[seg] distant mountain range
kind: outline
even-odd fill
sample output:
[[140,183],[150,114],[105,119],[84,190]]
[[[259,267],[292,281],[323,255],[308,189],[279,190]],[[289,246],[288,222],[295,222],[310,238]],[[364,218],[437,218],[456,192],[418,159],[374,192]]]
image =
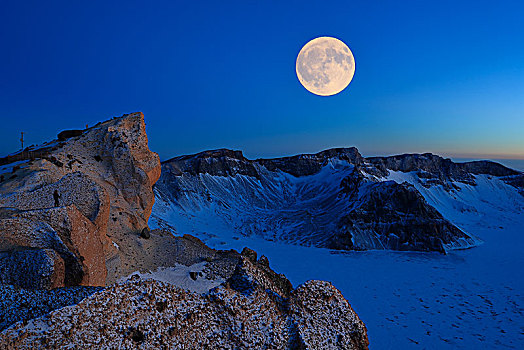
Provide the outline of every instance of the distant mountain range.
[[[524,171],[524,159],[492,158],[487,158],[493,161],[499,163],[505,166],[518,171]],[[458,162],[466,162],[473,161],[476,159],[468,158],[462,158],[456,157],[458,158],[452,158],[453,161]]]
[[464,232],[454,220],[453,212],[474,211],[482,203],[493,203],[492,191],[514,196],[523,207],[514,207],[517,213],[524,208],[524,174],[492,161],[475,161],[459,163],[433,154],[408,154],[386,157],[363,157],[356,148],[337,148],[315,153],[282,158],[249,160],[239,151],[223,149],[176,157],[162,163],[162,174],[154,189],[156,200],[151,219],[158,227],[168,227],[180,233],[194,233],[212,238],[254,236],[273,241],[343,250],[387,249],[408,251],[440,251],[468,248],[481,243],[472,232]]

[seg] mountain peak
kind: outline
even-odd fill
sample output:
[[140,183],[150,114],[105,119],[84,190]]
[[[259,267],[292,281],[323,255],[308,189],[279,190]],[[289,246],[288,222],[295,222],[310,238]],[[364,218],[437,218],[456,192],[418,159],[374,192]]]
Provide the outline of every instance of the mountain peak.
[[186,160],[200,158],[198,159],[221,158],[228,158],[246,161],[247,160],[244,156],[242,151],[238,150],[233,150],[225,148],[219,148],[221,149],[208,150],[202,151],[198,153],[187,155],[178,156],[167,160],[161,163],[170,163],[176,161],[182,161]]

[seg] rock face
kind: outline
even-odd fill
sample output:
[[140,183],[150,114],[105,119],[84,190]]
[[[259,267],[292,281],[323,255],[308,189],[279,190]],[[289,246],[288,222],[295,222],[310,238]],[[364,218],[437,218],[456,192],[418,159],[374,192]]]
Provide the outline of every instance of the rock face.
[[332,159],[344,160],[352,164],[362,164],[364,160],[356,148],[340,148],[327,150],[316,154],[308,154],[282,158],[249,160],[245,158],[242,152],[228,149],[222,149],[205,151],[197,154],[177,157],[163,162],[163,166],[171,171],[170,172],[178,176],[185,174],[197,175],[200,174],[208,174],[218,176],[225,176],[246,175],[252,177],[260,178],[260,168],[262,167],[270,171],[275,171],[279,170],[297,176],[301,176],[312,175],[316,173]]
[[369,246],[377,246],[393,250],[428,251],[436,251],[444,253],[446,249],[445,245],[451,242],[461,242],[463,246],[474,245],[475,241],[469,236],[443,217],[434,207],[430,206],[414,186],[406,183],[398,184],[391,181],[368,184],[361,197],[356,200],[354,208],[345,216],[341,217],[339,234],[331,243],[329,247],[334,249],[361,250]]
[[328,150],[318,153],[283,158],[250,160],[244,157],[241,152],[223,149],[174,158],[162,163],[162,176],[154,188],[157,200],[152,217],[153,225],[172,228],[181,232],[200,232],[203,238],[211,229],[209,221],[222,230],[215,235],[246,236],[258,236],[268,240],[311,246],[350,250],[383,249],[445,252],[450,249],[472,247],[480,242],[469,233],[464,232],[434,207],[419,191],[420,187],[445,191],[451,197],[465,185],[474,187],[479,176],[492,177],[516,188],[524,195],[523,174],[493,162],[485,161],[459,163],[431,154],[411,154],[388,157],[363,158],[355,147]]
[[365,161],[355,146],[350,148],[340,148],[330,149],[314,154],[306,154],[289,157],[270,159],[261,159],[254,161],[271,171],[279,170],[297,177],[302,176],[313,175],[317,173],[331,161],[336,160],[343,161],[356,166],[360,166]]
[[341,293],[328,282],[322,281],[309,281],[302,285],[292,292],[289,303],[293,320],[297,324],[297,328],[303,348],[310,349],[367,349],[369,344],[366,329],[349,304],[343,297]]
[[448,179],[461,180],[470,178],[474,174],[487,174],[495,176],[503,176],[518,175],[519,172],[508,168],[500,164],[490,161],[475,161],[460,163],[455,163],[449,159],[428,153],[423,154],[408,154],[386,157],[372,157],[365,159],[382,172],[387,172],[389,170],[405,172],[418,171],[423,171],[434,174],[443,179]]
[[184,349],[192,348],[251,349],[265,348],[284,349],[368,349],[368,341],[366,328],[339,291],[328,282],[310,281],[294,289],[286,278],[272,271],[267,264],[267,259],[256,260],[256,253],[246,250],[238,258],[238,264],[225,285],[217,287],[204,294],[196,294],[163,282],[142,280],[136,275],[125,283],[112,286],[85,299],[77,305],[57,310],[46,316],[23,323],[17,323],[0,334],[0,345],[6,349],[33,348],[37,347],[56,348],[76,347],[85,348],[99,347],[103,348]]
[[[126,246],[125,242],[139,240],[138,235],[146,227],[154,201],[152,187],[159,177],[161,169],[158,155],[148,149],[143,114],[135,113],[110,120],[85,130],[72,130],[61,132],[58,140],[47,143],[39,147],[32,147],[13,155],[0,159],[2,175],[0,185],[0,281],[28,288],[51,288],[76,285],[103,285],[116,279],[121,272],[122,252],[116,246]],[[15,265],[21,273],[16,273]]]
[[256,177],[257,173],[256,169],[250,160],[244,157],[241,151],[235,151],[224,149],[206,151],[195,155],[183,156],[174,158],[165,162],[172,172],[179,175],[186,173],[196,175],[206,173],[221,176],[232,176],[240,174]]
[[283,274],[277,274],[269,268],[267,258],[257,262],[257,255],[254,251],[245,248],[242,252],[238,263],[233,273],[227,281],[228,286],[237,291],[245,295],[250,295],[259,287],[264,290],[270,290],[281,298],[288,298],[293,289],[292,285]]
[[404,172],[416,172],[418,176],[424,180],[427,186],[437,185],[441,185],[449,189],[450,183],[454,181],[470,184],[475,184],[474,175],[485,174],[500,177],[512,177],[521,175],[519,172],[492,161],[475,161],[460,163],[456,163],[448,159],[429,153],[423,154],[408,154],[386,157],[371,157],[366,160],[383,176],[387,176],[390,170]]

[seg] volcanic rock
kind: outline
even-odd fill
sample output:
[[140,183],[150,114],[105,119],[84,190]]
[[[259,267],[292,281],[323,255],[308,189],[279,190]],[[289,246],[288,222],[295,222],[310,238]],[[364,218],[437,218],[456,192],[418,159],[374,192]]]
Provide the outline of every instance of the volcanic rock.
[[123,284],[114,285],[83,300],[79,304],[53,311],[47,316],[16,324],[0,333],[0,346],[7,349],[40,347],[43,343],[48,348],[78,347],[83,348],[133,348],[137,346],[150,349],[174,349],[203,348],[242,349],[265,348],[290,349],[304,348],[317,349],[368,349],[367,329],[342,295],[328,282],[310,281],[296,289],[283,290],[280,285],[270,278],[267,271],[260,271],[260,265],[252,262],[246,257],[242,257],[237,270],[250,284],[249,293],[241,293],[229,283],[215,288],[205,294],[196,294],[167,283],[151,280],[145,281],[136,275]]
[[[52,278],[46,277],[45,282],[18,280],[3,266],[13,259],[0,259],[0,278],[25,287],[36,286],[47,288],[74,285],[103,285],[119,277],[122,251],[115,247],[125,241],[136,240],[142,228],[146,226],[154,200],[152,187],[160,175],[160,163],[157,155],[148,149],[143,114],[135,113],[110,120],[85,130],[61,132],[59,140],[25,150],[2,160],[8,166],[10,161],[18,161],[13,167],[16,176],[0,182],[0,206],[4,208],[4,218],[0,219],[0,250],[3,256],[14,254],[24,270],[31,271],[34,255],[17,253],[29,249],[52,249],[62,261],[46,252],[47,259],[39,259]],[[64,266],[63,274],[52,272],[60,266]],[[10,212],[5,208],[13,208]]]
[[[444,253],[447,245],[455,241],[462,241],[470,245],[474,245],[475,241],[443,217],[436,209],[429,205],[421,194],[411,185],[406,183],[398,184],[392,181],[369,184],[362,192],[364,193],[346,216],[342,217],[340,223],[341,227],[336,236],[331,242],[329,247],[335,249],[347,249],[362,250],[369,246],[379,246],[384,249],[420,251],[438,251]],[[365,242],[368,240],[375,240],[372,242]]]

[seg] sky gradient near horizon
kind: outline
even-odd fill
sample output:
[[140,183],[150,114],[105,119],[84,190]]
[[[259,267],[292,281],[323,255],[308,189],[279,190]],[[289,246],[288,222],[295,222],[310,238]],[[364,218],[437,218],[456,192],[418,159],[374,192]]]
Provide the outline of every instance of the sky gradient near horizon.
[[[0,154],[7,154],[19,149],[20,131],[25,131],[26,145],[51,140],[60,130],[83,127],[125,113],[140,111],[145,113],[151,149],[159,153],[162,159],[222,147],[240,149],[250,158],[279,156],[314,152],[333,147],[357,146],[364,156],[430,152],[452,157],[475,158],[524,158],[524,1],[447,0],[439,1],[304,1],[170,1],[149,3],[137,1],[45,2],[3,1],[0,5],[0,110],[2,121],[0,132]],[[337,96],[322,97],[311,94],[300,85],[295,73],[295,58],[304,43],[318,36],[334,36],[344,41],[352,49],[356,63],[356,73],[349,87]]]

